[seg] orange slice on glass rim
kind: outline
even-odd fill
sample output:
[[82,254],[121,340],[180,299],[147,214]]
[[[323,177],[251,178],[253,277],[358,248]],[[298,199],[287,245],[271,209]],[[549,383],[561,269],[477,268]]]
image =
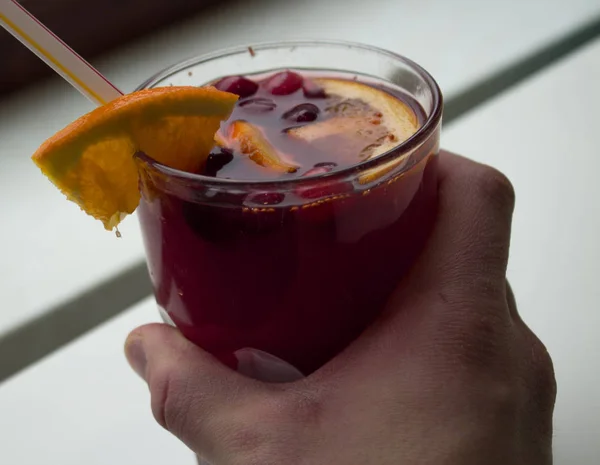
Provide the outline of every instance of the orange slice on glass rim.
[[236,95],[208,87],[163,87],[144,90],[125,95],[81,117],[47,140],[31,158],[46,176],[71,200],[78,204],[84,211],[102,222],[107,230],[113,229],[128,214],[132,213],[139,203],[138,174],[134,154],[140,150],[160,163],[184,171],[195,171],[203,165],[214,144],[214,137],[222,121],[228,118],[238,98]]

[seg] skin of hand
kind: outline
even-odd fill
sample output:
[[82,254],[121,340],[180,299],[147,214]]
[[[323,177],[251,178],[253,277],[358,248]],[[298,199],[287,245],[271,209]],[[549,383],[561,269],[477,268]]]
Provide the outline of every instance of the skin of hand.
[[213,465],[297,464],[382,465],[551,465],[552,420],[556,389],[552,363],[544,346],[520,318],[506,276],[514,198],[513,188],[504,175],[491,168],[443,151],[439,160],[439,212],[428,245],[409,274],[398,287],[379,319],[343,352],[309,377],[289,383],[268,383],[251,379],[227,368],[168,325],[152,324],[133,330],[126,343],[126,355],[133,368],[149,384],[152,412],[159,423]]

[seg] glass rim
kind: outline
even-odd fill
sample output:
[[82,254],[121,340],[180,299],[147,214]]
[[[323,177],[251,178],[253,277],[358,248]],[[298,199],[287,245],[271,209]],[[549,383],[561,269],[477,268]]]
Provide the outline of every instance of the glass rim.
[[386,152],[375,157],[347,167],[342,169],[330,172],[288,179],[256,180],[228,179],[212,177],[184,171],[164,165],[145,153],[138,152],[135,156],[155,170],[170,178],[174,178],[181,181],[194,182],[213,187],[237,187],[248,186],[277,187],[325,179],[333,179],[364,171],[405,155],[423,144],[439,125],[442,116],[443,98],[441,90],[432,75],[417,63],[404,56],[379,47],[351,41],[331,40],[285,40],[281,41],[260,42],[255,44],[241,45],[226,48],[200,55],[194,56],[174,64],[156,73],[137,87],[135,91],[146,89],[173,75],[193,66],[240,53],[249,53],[250,48],[255,52],[268,49],[304,46],[319,46],[324,45],[353,48],[386,56],[407,65],[423,79],[432,93],[432,109],[424,124],[410,137]]

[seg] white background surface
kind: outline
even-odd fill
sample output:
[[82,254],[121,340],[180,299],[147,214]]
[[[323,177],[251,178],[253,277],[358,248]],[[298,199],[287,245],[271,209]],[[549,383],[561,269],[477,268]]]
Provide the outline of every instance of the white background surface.
[[[513,243],[509,273],[522,316],[546,343],[554,359],[559,387],[555,432],[555,464],[560,465],[597,465],[600,452],[600,367],[597,332],[600,325],[600,289],[597,278],[600,274],[600,213],[599,208],[600,184],[596,182],[600,166],[596,140],[598,117],[593,102],[600,102],[600,44],[599,40],[459,121],[442,136],[445,146],[502,169],[513,180],[518,196],[514,222]],[[47,358],[0,386],[0,464],[102,465],[108,464],[147,465],[172,464],[193,465],[193,459],[187,450],[152,422],[146,388],[128,368],[122,354],[122,344],[128,331],[139,324],[156,319],[155,306],[150,298],[139,305]]]
[[63,348],[0,386],[0,465],[196,465],[193,453],[172,436],[155,423],[151,413],[148,389],[141,379],[130,369],[123,354],[123,343],[128,332],[135,327],[159,319],[154,301],[150,297],[121,316],[104,324],[79,340]]
[[[600,13],[598,0],[528,0],[524,1],[432,0],[402,0],[289,1],[265,0],[261,2],[238,1],[218,11],[213,10],[97,60],[94,64],[124,91],[130,91],[153,73],[184,58],[232,45],[289,38],[330,38],[360,41],[388,48],[411,57],[427,68],[439,81],[447,97],[470,86],[477,81],[580,26]],[[92,108],[90,103],[56,79],[0,102],[2,153],[0,160],[0,210],[3,214],[0,242],[5,245],[0,263],[0,293],[3,297],[4,310],[0,314],[0,334],[42,313],[142,259],[143,251],[136,218],[129,218],[122,226],[123,239],[119,240],[65,199],[38,171],[28,158],[46,138]]]

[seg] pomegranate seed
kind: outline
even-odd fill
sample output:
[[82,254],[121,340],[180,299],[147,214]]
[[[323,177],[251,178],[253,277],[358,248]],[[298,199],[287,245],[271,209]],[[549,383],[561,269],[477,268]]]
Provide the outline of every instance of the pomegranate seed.
[[239,103],[239,107],[244,109],[246,111],[253,113],[265,113],[273,110],[277,107],[276,103],[272,100],[267,98],[256,97],[245,100]]
[[302,103],[285,112],[282,116],[284,119],[300,123],[303,122],[310,122],[316,120],[320,111],[318,107],[310,103]]
[[233,152],[227,149],[223,148],[215,148],[209,155],[206,161],[203,174],[206,176],[216,177],[218,171],[224,167],[227,164],[232,161],[234,157]]
[[248,97],[254,94],[258,88],[258,84],[255,82],[242,76],[230,76],[222,79],[215,84],[215,87],[219,90],[235,94],[242,98]]
[[303,79],[299,74],[291,71],[284,71],[276,74],[266,80],[265,85],[266,89],[273,95],[288,95],[293,93],[302,87]]

